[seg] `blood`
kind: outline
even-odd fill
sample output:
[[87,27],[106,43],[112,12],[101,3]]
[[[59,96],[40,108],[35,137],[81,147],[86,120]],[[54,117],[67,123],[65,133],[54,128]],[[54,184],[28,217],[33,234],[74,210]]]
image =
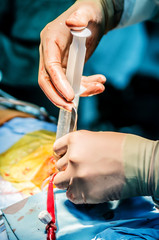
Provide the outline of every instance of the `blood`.
[[5,176],[10,176],[10,174],[9,173],[5,173]]
[[17,221],[21,221],[24,217],[25,216],[22,216],[18,218]]

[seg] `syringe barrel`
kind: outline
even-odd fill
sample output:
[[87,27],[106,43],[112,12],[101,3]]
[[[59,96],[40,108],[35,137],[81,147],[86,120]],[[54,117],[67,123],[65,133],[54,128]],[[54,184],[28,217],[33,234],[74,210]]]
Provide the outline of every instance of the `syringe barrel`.
[[60,109],[59,114],[57,129],[56,135],[56,139],[57,139],[67,134],[68,133],[69,133],[70,124],[71,120],[71,112],[69,112],[63,109]]
[[[85,44],[86,40],[86,37],[90,36],[90,32],[88,29],[84,29],[81,33],[79,32],[71,31],[73,35],[73,39],[72,43],[70,47],[68,59],[66,74],[67,79],[72,87],[74,91],[75,95],[75,97],[73,101],[76,108],[77,110],[78,106],[80,91],[80,87],[83,70],[85,58],[86,50]],[[63,136],[68,133],[69,133],[70,129],[71,116],[71,112],[65,111],[67,110],[60,109],[60,110],[57,129],[56,138],[57,139]]]

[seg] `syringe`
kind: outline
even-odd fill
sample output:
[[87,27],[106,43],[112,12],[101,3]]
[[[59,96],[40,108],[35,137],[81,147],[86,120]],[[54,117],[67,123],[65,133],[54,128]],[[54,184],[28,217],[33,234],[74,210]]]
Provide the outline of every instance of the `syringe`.
[[[77,110],[79,101],[80,91],[80,87],[83,70],[85,57],[86,52],[86,48],[85,44],[86,42],[86,38],[90,36],[91,34],[90,30],[86,28],[84,30],[80,31],[71,31],[73,38],[72,45],[71,43],[69,53],[68,60],[66,74],[67,79],[71,85],[74,91],[75,95],[75,97],[73,101],[75,106],[77,112]],[[57,128],[56,139],[57,139],[61,137],[70,132],[70,126],[72,113],[62,109],[60,109]]]

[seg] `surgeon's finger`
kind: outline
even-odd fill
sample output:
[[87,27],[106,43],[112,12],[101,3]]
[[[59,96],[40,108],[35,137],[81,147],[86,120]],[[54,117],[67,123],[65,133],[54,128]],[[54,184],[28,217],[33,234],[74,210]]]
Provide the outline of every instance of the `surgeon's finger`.
[[73,106],[73,103],[69,103],[59,95],[57,91],[54,86],[50,80],[50,78],[48,74],[45,69],[43,59],[41,47],[40,45],[40,55],[39,72],[38,81],[39,85],[49,99],[52,103],[59,107],[61,107],[69,111],[71,111]]
[[50,79],[53,84],[59,93],[68,101],[72,101],[74,98],[74,94],[73,90],[68,81],[65,74],[64,75],[63,69],[61,65],[61,61],[60,61],[53,56],[60,53],[56,53],[58,47],[54,44],[55,46],[50,47],[49,50],[50,54],[52,52],[53,57],[49,57],[50,55],[45,54],[45,50],[44,53],[44,61],[46,70],[48,73],[50,77]]
[[53,147],[53,151],[57,154],[55,155],[62,156],[66,153],[68,146],[68,144],[71,133],[70,133],[68,134],[67,134],[64,136],[60,138],[55,141]]
[[62,189],[67,189],[69,185],[70,181],[70,177],[67,173],[67,170],[63,171],[62,171],[57,174],[56,175],[54,178],[54,183],[57,188]]
[[104,75],[100,74],[94,74],[96,75],[87,76],[83,76],[82,79],[82,83],[86,83],[84,82],[88,83],[97,82],[103,84],[106,82],[106,77]]
[[55,29],[54,32],[49,33],[49,29],[48,31],[46,27],[46,31],[45,29],[43,34],[43,31],[41,35],[42,43],[42,51],[44,63],[44,65],[52,83],[59,93],[63,96],[65,100],[70,101],[72,101],[74,97],[74,93],[72,88],[66,78],[66,76],[63,71],[63,67],[61,62],[61,58],[64,57],[65,53],[69,50],[65,48],[65,34],[64,37],[61,33],[61,38],[57,37],[59,36],[59,32]]
[[93,83],[82,83],[83,86],[86,90],[79,96],[84,97],[95,95],[102,93],[105,89],[104,85],[100,83],[95,82]]
[[84,28],[88,26],[89,21],[94,20],[92,19],[93,17],[91,16],[95,16],[94,11],[93,13],[93,8],[90,8],[90,4],[84,3],[86,4],[82,5],[68,17],[66,21],[66,25],[71,29],[75,30],[79,30]]
[[68,164],[68,159],[67,154],[65,155],[56,162],[56,168],[60,171],[64,171],[66,168]]
[[82,86],[86,89],[81,95],[83,97],[94,95],[101,93],[105,90],[104,83],[105,85],[106,80],[105,76],[104,76],[100,74],[96,74],[98,75],[87,76],[89,77],[83,76],[82,79],[82,83],[81,81]]

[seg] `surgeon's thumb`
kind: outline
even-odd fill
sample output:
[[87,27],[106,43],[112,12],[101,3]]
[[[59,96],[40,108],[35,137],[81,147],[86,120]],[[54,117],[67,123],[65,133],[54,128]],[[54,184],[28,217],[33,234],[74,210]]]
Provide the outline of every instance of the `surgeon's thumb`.
[[67,18],[66,23],[66,24],[70,29],[75,30],[81,30],[85,28],[88,24],[91,19],[91,16],[86,6],[84,7],[85,6],[81,6],[76,10]]

